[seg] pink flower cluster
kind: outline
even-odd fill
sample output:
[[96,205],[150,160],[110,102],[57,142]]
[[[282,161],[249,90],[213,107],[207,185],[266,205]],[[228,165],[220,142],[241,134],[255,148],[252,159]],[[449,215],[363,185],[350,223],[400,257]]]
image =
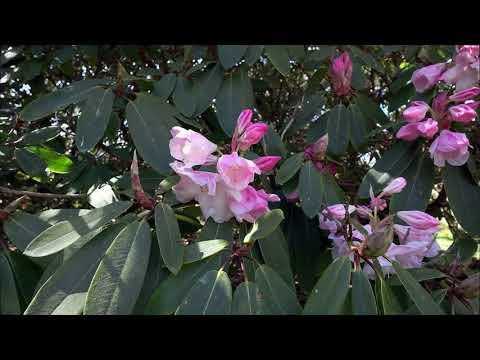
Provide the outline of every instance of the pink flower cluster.
[[[240,114],[232,141],[232,153],[223,155],[218,158],[212,154],[218,149],[216,145],[197,132],[179,127],[172,128],[171,133],[173,137],[170,141],[170,154],[177,160],[169,165],[180,177],[180,181],[172,189],[178,200],[183,203],[196,200],[199,204],[205,219],[211,218],[218,223],[226,222],[234,216],[240,223],[244,220],[252,223],[260,216],[269,211],[268,202],[279,201],[279,197],[274,194],[268,194],[263,190],[257,190],[249,184],[254,181],[254,175],[271,171],[281,158],[277,156],[264,156],[252,161],[238,155],[238,150],[247,150],[251,146],[259,142],[268,129],[267,125],[263,123],[251,123],[252,111],[247,109]],[[193,166],[216,166],[217,172],[213,172],[194,169]]]
[[331,83],[334,91],[337,96],[344,96],[348,95],[351,91],[351,84],[353,69],[353,65],[348,52],[344,52],[344,53],[332,60],[330,70]]
[[[392,242],[384,254],[389,259],[398,261],[405,268],[416,268],[421,266],[424,257],[433,257],[437,255],[440,249],[434,238],[434,234],[439,230],[439,221],[426,213],[415,211],[400,211],[395,215],[408,225],[393,224],[393,230],[398,239],[397,243]],[[328,238],[333,241],[332,257],[349,256],[354,262],[354,252],[353,247],[361,248],[367,237],[354,227],[352,231],[352,243],[348,244],[342,231],[342,224],[346,216],[346,204],[337,204],[328,207],[319,214],[319,227],[330,232]],[[377,198],[372,198],[369,206],[356,206],[348,205],[347,209],[350,217],[356,215],[360,218],[368,218],[371,222],[362,226],[368,235],[372,235],[373,222],[378,221],[376,212],[370,210],[377,208],[375,200],[401,191],[406,184],[404,178],[396,178],[385,188]],[[395,273],[389,261],[383,256],[379,256],[378,260],[385,273]],[[366,264],[363,269],[370,277],[374,275],[373,269]]]
[[436,166],[443,167],[447,161],[452,166],[460,166],[466,163],[469,157],[469,141],[465,134],[449,130],[451,123],[456,122],[468,124],[475,120],[477,114],[476,109],[480,105],[480,101],[475,101],[475,97],[480,96],[480,88],[473,85],[478,85],[479,77],[478,65],[479,51],[479,45],[466,45],[460,47],[455,58],[455,65],[447,70],[447,65],[442,63],[425,67],[416,71],[411,78],[418,92],[422,92],[432,87],[439,81],[444,81],[451,84],[455,83],[455,93],[449,96],[447,92],[440,92],[434,99],[431,107],[423,101],[415,101],[403,112],[403,116],[408,123],[397,132],[396,137],[407,141],[411,141],[421,137],[431,140],[438,134],[431,144],[429,152]]

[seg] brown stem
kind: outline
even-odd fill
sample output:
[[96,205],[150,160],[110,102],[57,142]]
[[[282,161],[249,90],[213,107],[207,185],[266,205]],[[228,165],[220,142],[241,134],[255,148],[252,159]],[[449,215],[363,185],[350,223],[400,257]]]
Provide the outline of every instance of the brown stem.
[[0,186],[0,192],[1,192],[13,195],[28,195],[29,197],[33,197],[53,199],[57,198],[72,199],[79,199],[87,197],[87,194],[62,194],[44,193],[40,193],[28,191],[10,189],[6,187]]

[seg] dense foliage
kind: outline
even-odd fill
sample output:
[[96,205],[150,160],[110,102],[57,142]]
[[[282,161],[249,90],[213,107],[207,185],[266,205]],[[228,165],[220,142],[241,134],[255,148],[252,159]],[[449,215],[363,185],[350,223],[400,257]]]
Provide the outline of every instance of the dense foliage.
[[1,46],[0,62],[0,314],[357,314],[478,314],[480,289],[480,127],[477,113],[480,103],[478,45],[151,45],[147,46],[95,45],[37,46]]

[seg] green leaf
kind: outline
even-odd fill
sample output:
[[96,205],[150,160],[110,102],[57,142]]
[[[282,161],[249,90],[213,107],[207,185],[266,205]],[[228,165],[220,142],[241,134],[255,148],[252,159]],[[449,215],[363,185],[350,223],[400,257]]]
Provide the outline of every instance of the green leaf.
[[75,138],[76,145],[80,152],[84,153],[94,148],[94,147],[102,138],[109,123],[110,117],[115,96],[111,89],[96,88],[90,93],[82,110],[82,113],[77,122]]
[[203,71],[195,81],[194,84],[193,91],[195,102],[195,112],[197,115],[203,113],[210,105],[213,99],[215,98],[219,91],[223,82],[224,74],[223,69],[218,64],[213,67],[207,70]]
[[383,313],[385,315],[398,315],[402,313],[402,308],[397,298],[388,284],[388,283],[383,280],[380,280],[380,291],[382,303]]
[[364,94],[360,93],[356,97],[356,103],[359,109],[366,118],[369,121],[373,124],[377,124],[377,123],[382,125],[388,122],[389,120],[387,116],[381,109],[378,104],[373,101],[370,97]]
[[227,70],[234,66],[237,62],[238,63],[245,53],[250,45],[218,45],[218,55],[221,65]]
[[350,121],[347,114],[347,110],[343,104],[338,104],[330,111],[328,121],[327,129],[329,141],[327,151],[335,155],[341,155],[346,152],[350,136]]
[[473,235],[480,235],[480,223],[478,215],[480,212],[480,188],[474,181],[467,167],[465,166],[460,167],[447,164],[442,174],[449,203],[454,213],[456,218],[462,227],[468,232]]
[[428,203],[430,199],[435,178],[435,171],[434,164],[427,154],[423,153],[417,153],[417,155],[407,169],[401,175],[406,179],[407,185],[402,192],[393,195],[390,202],[390,212],[395,212],[405,210],[415,210],[424,211],[427,207]]
[[368,279],[366,275],[363,271],[356,271],[352,273],[352,307],[354,315],[377,315],[377,309],[375,297],[372,288]]
[[45,171],[47,166],[45,162],[36,154],[29,150],[24,148],[15,149],[14,155],[20,168],[29,175],[34,176],[40,176],[45,175]]
[[215,254],[224,249],[230,244],[228,240],[215,239],[217,240],[210,240],[192,243],[192,244],[185,247],[183,264],[187,264],[195,262],[206,258]]
[[0,250],[0,314],[5,315],[20,315],[22,311],[20,301],[18,294],[13,271],[9,262],[6,255]]
[[[445,274],[435,269],[427,268],[423,267],[421,268],[405,269],[413,278],[419,282],[422,281],[441,278],[445,278]],[[396,274],[392,275],[386,280],[388,284],[394,286],[398,285],[402,285]]]
[[265,153],[269,155],[281,156],[282,158],[286,157],[288,153],[284,143],[278,134],[270,124],[267,132],[263,138],[263,142],[265,145]]
[[57,126],[50,126],[42,128],[25,134],[14,144],[18,146],[35,145],[39,145],[51,140],[57,137],[60,133],[61,129]]
[[278,227],[275,231],[266,237],[259,240],[259,243],[262,255],[266,265],[270,267],[280,275],[287,285],[294,291],[295,289],[294,281],[290,263],[290,258],[288,249],[288,245],[282,231]]
[[331,112],[327,112],[323,114],[315,121],[315,122],[311,124],[307,130],[306,135],[306,141],[309,145],[315,142],[321,137],[327,133],[328,120],[330,113]]
[[173,114],[168,105],[153,95],[139,94],[134,102],[129,102],[126,108],[126,116],[130,132],[137,150],[145,161],[151,165],[156,171],[162,174],[167,174],[171,172],[169,164],[172,160],[169,150],[170,132],[171,128],[178,125],[177,121],[173,118]]
[[188,293],[191,288],[204,273],[213,270],[218,270],[220,266],[220,256],[214,255],[204,260],[190,264],[184,265],[181,270],[177,275],[171,274],[166,280],[162,281],[153,294],[146,309],[146,314],[157,315],[169,315],[175,312],[182,300]]
[[288,49],[285,45],[265,45],[265,51],[267,56],[275,68],[284,76],[288,76],[290,72],[290,65]]
[[275,180],[277,184],[282,185],[284,184],[294,176],[296,175],[302,166],[304,158],[304,152],[298,153],[293,155],[285,160],[280,167],[276,175]]
[[84,313],[87,315],[127,315],[132,312],[142,287],[148,264],[145,259],[149,258],[151,245],[151,238],[149,225],[145,221],[139,222],[135,221],[124,228],[117,236],[106,252],[96,271],[89,288],[87,294]]
[[254,104],[253,90],[247,72],[245,68],[240,68],[233,71],[223,82],[216,99],[216,107],[218,120],[221,127],[228,136],[232,136],[238,117],[243,110],[247,108],[252,108]]
[[154,85],[154,89],[153,94],[159,97],[162,101],[166,101],[172,93],[175,87],[177,81],[177,77],[175,73],[170,73],[165,75],[160,79],[161,80],[155,82]]
[[368,129],[368,125],[367,121],[360,110],[356,104],[350,104],[347,109],[347,118],[349,119],[350,123],[349,127],[350,131],[350,141],[356,151],[360,152],[364,146],[368,141],[368,137],[367,135]]
[[332,315],[339,314],[342,309],[348,293],[350,283],[351,267],[351,260],[347,257],[339,257],[332,262],[324,272],[312,291],[308,299],[304,309],[303,314],[310,315]]
[[188,79],[180,76],[177,80],[176,86],[172,96],[173,101],[177,109],[184,115],[188,117],[192,116],[195,112],[195,94],[193,88],[193,82]]
[[256,284],[261,295],[262,309],[262,313],[270,315],[297,315],[301,313],[301,307],[298,301],[295,293],[272,268],[266,265],[262,265],[257,268],[255,275]]
[[318,214],[321,208],[324,193],[323,178],[318,170],[316,170],[312,162],[310,161],[304,163],[300,173],[298,190],[302,208],[305,214],[310,218],[312,218]]
[[85,299],[87,294],[85,291],[80,293],[75,293],[67,296],[53,311],[50,315],[82,315],[84,310],[85,304]]
[[125,224],[118,224],[108,228],[78,250],[75,254],[62,264],[42,286],[35,295],[25,312],[28,315],[45,315],[52,314],[62,303],[69,295],[87,292],[95,272],[106,251],[119,232],[124,228]]
[[155,218],[156,232],[160,250],[164,263],[172,273],[177,274],[180,270],[183,263],[184,249],[177,220],[176,219],[175,214],[169,205],[160,202],[155,208]]
[[374,193],[378,193],[395,178],[401,176],[413,161],[416,157],[416,155],[418,144],[414,142],[409,142],[399,141],[390,150],[385,152],[381,158],[375,163],[374,167],[369,170],[363,179],[358,191],[358,196],[361,198],[369,198],[369,189],[371,185]]
[[311,94],[313,95],[306,96],[302,105],[302,109],[296,115],[293,122],[286,132],[287,137],[294,134],[297,130],[305,128],[307,124],[311,124],[312,119],[317,115],[319,115],[321,111],[325,101],[324,97],[320,95],[316,94]]
[[232,290],[230,281],[228,275],[222,270],[213,270],[204,274],[195,284],[183,300],[174,315],[229,315],[231,310],[232,296]]
[[390,113],[397,110],[402,106],[407,104],[416,96],[416,91],[414,85],[411,83],[401,88],[397,93],[391,95],[388,100],[388,109]]
[[[432,297],[437,304],[441,306],[441,304],[448,292],[448,289],[439,289],[432,292]],[[405,315],[421,315],[418,310],[415,304],[413,304],[402,314]]]
[[249,45],[246,52],[244,56],[247,63],[250,66],[257,62],[262,54],[264,49],[264,45]]
[[261,311],[261,307],[259,291],[256,284],[250,281],[245,281],[240,284],[235,290],[233,297],[232,308],[231,315],[259,315]]
[[218,239],[223,239],[229,241],[233,241],[233,230],[231,222],[217,223],[210,218],[206,222],[202,229],[200,233],[197,241],[201,242],[202,241]]
[[253,243],[254,241],[265,237],[272,233],[280,224],[283,221],[284,217],[283,211],[280,209],[275,209],[269,211],[257,219],[254,223],[250,231],[244,238],[243,243]]
[[40,97],[34,100],[24,107],[20,114],[21,119],[28,122],[39,120],[57,111],[61,110],[71,104],[80,102],[87,98],[92,90],[99,86],[108,84],[108,81],[104,79],[90,79],[76,82],[67,87],[55,91],[49,94]]
[[74,164],[72,160],[67,156],[63,154],[60,154],[46,147],[42,146],[31,146],[27,149],[37,155],[44,161],[46,165],[48,170],[53,173],[64,174],[69,173]]
[[100,228],[108,223],[113,219],[119,216],[129,208],[133,204],[130,202],[120,201],[111,204],[102,208],[96,209],[83,216],[59,222],[41,233],[28,245],[24,252],[25,255],[33,257],[40,257],[52,254],[64,249],[72,244],[88,233],[95,229]]
[[43,220],[39,219],[39,217],[25,212],[16,212],[7,218],[7,219],[4,223],[3,229],[8,238],[19,250],[23,252],[30,242],[43,231],[50,227],[49,223]]
[[400,266],[398,262],[393,260],[391,263],[396,272],[398,278],[413,301],[418,308],[421,313],[427,315],[444,315],[443,310],[439,306],[432,298],[430,294],[424,289],[412,275]]
[[332,174],[326,173],[321,174],[323,182],[323,188],[324,186],[322,202],[325,206],[335,205],[334,204],[344,203],[347,201],[345,194],[341,188],[337,184],[335,179]]

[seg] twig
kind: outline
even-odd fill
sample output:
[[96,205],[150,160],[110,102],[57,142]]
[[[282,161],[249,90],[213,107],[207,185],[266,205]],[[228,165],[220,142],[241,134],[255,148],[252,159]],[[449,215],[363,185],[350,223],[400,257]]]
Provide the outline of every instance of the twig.
[[26,195],[30,197],[35,197],[53,199],[57,198],[72,199],[79,199],[87,197],[87,194],[62,194],[44,193],[40,193],[28,191],[10,189],[6,187],[0,186],[0,192],[1,192],[13,195]]

